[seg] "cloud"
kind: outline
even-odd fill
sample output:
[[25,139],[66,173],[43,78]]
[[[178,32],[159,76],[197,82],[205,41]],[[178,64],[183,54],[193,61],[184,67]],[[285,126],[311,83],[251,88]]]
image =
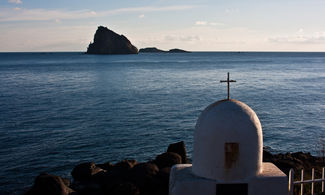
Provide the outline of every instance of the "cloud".
[[22,4],[22,1],[20,0],[8,0],[9,3],[18,4]]
[[318,32],[311,34],[306,35],[303,29],[299,29],[294,35],[288,36],[281,36],[268,38],[268,41],[274,43],[283,43],[300,44],[324,44],[325,42],[325,32]]
[[226,9],[225,12],[227,14],[232,14],[239,13],[239,10],[237,9],[232,9],[234,8],[230,9]]
[[308,36],[292,37],[286,36],[288,37],[273,37],[268,39],[269,42],[278,43],[293,43],[310,44],[324,44],[325,42],[325,36]]
[[144,18],[145,16],[146,15],[142,14],[137,17],[141,18]]
[[168,35],[164,37],[164,40],[167,41],[177,41],[186,42],[199,41],[200,39],[200,37],[196,35],[179,36],[177,36],[179,35]]
[[[139,13],[156,12],[163,12],[174,11],[185,10],[194,8],[194,6],[186,5],[182,6],[176,6],[154,7],[137,7],[125,8],[110,10],[96,12],[89,10],[73,10],[75,11],[67,10],[63,10],[57,9],[53,10],[41,9],[21,9],[17,12],[13,13],[11,9],[6,8],[0,9],[0,22],[21,21],[44,21],[60,19],[60,20],[69,19],[82,19],[89,18],[102,17],[110,15],[114,15],[132,13],[136,13],[141,12]],[[20,0],[15,0],[18,1]]]
[[139,12],[154,12],[171,11],[175,11],[186,10],[194,8],[196,6],[188,5],[180,5],[176,6],[172,6],[156,7],[151,6],[143,7],[139,7],[123,8],[112,10],[105,11],[106,14],[118,14],[122,13]]
[[206,21],[197,21],[196,20],[195,25],[207,25],[209,23]]
[[225,24],[221,23],[213,22],[201,21],[197,21],[196,20],[195,25],[200,26],[221,26]]
[[58,20],[69,19],[80,19],[96,17],[98,16],[92,11],[86,10],[71,11],[55,10],[33,9],[18,9],[13,12],[9,9],[0,9],[0,22],[24,21],[46,21],[60,19]]
[[209,25],[214,26],[223,26],[224,24],[224,23],[210,22]]

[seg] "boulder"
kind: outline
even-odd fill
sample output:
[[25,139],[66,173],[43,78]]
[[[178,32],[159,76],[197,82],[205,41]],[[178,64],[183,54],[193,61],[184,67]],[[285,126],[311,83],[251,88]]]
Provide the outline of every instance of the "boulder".
[[267,150],[263,150],[263,162],[272,162],[273,160],[273,155],[269,152]]
[[302,160],[304,162],[314,163],[316,160],[316,158],[309,153],[297,152],[296,153],[292,153],[291,155],[294,159],[295,158]]
[[120,184],[126,183],[130,181],[130,170],[137,164],[137,160],[123,160],[123,161],[116,163],[109,171],[104,173],[105,174],[96,174],[95,177],[96,182],[100,184],[102,188],[107,194],[111,194]]
[[180,163],[184,164],[188,163],[188,161],[186,153],[186,149],[185,145],[183,141],[178,142],[173,144],[170,144],[168,147],[167,152],[172,152],[176,153],[180,155],[182,159],[182,162]]
[[153,179],[155,176],[159,171],[159,169],[157,165],[150,163],[140,163],[136,165],[135,165],[131,171],[130,172],[130,178],[134,184],[136,184],[143,192],[143,188],[148,188],[152,187],[153,181]]
[[100,185],[94,182],[90,181],[85,181],[79,182],[81,181],[74,181],[70,187],[71,188],[77,192],[78,192],[79,195],[101,195],[105,193],[102,190]]
[[96,166],[104,170],[108,171],[113,168],[113,164],[111,164],[108,160],[108,162],[101,164],[97,164]]
[[138,53],[138,49],[133,45],[131,43],[124,35],[120,35],[107,28],[108,27],[99,26],[94,36],[94,42],[89,44],[86,54],[136,54]]
[[114,169],[123,169],[128,170],[134,167],[137,163],[137,161],[135,160],[124,160],[114,165]]
[[89,181],[93,175],[94,175],[99,172],[103,171],[104,170],[96,166],[94,162],[86,162],[88,163],[83,163],[78,165],[72,170],[71,174],[74,180],[77,181]]
[[35,179],[34,184],[31,189],[27,192],[26,191],[25,195],[45,195],[43,194],[50,195],[66,195],[73,194],[74,191],[67,186],[66,186],[64,181],[61,177],[53,175],[48,174],[46,173],[42,173]]
[[156,180],[155,191],[151,194],[160,195],[168,195],[169,183],[170,172],[171,168],[170,167],[166,167],[161,169],[160,169],[158,173],[155,178]]
[[293,161],[286,159],[276,159],[273,163],[287,175],[288,175],[289,172],[291,168],[295,169],[296,170],[300,170],[304,168],[304,165],[302,165],[300,160],[294,161]]
[[171,167],[166,167],[164,168],[159,170],[158,175],[157,173],[157,178],[163,181],[164,184],[167,184],[167,187],[169,183],[170,171],[171,171]]
[[172,152],[168,152],[158,155],[154,161],[154,162],[159,168],[160,169],[167,167],[171,167],[176,164],[181,164],[182,162],[182,158],[179,154]]
[[70,186],[71,184],[71,183],[70,179],[66,178],[61,178],[63,182],[65,185],[66,186]]
[[156,178],[160,181],[161,187],[162,185],[161,189],[168,189],[170,175],[171,167],[166,167],[164,168],[159,170],[158,175],[157,173]]
[[109,194],[116,195],[139,195],[140,193],[139,188],[134,184],[129,182],[125,182],[125,183],[118,184]]

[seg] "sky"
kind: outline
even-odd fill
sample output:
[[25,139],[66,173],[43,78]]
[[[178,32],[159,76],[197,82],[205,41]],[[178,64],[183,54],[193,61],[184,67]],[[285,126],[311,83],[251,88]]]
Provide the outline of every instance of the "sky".
[[125,0],[121,1],[103,0],[0,0],[0,52],[51,51],[86,51],[88,44],[93,40],[93,36],[98,26],[105,26],[119,34],[125,35],[137,48],[154,47],[167,50],[177,48],[193,51],[325,51],[325,0],[274,0],[270,1],[254,0],[199,0]]

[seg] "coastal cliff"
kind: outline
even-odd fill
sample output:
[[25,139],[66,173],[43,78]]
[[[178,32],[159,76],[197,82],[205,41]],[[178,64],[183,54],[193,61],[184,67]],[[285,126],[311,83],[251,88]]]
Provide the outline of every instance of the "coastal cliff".
[[138,49],[133,45],[131,43],[124,35],[120,35],[107,28],[108,27],[99,26],[94,36],[94,42],[89,44],[86,54],[136,54],[138,53]]
[[[135,160],[126,160],[113,164],[109,162],[98,164],[91,162],[82,163],[74,167],[71,173],[73,179],[71,183],[69,179],[45,173],[40,174],[36,179],[32,188],[24,195],[38,195],[42,194],[63,195],[93,194],[98,195],[103,195],[107,194],[114,195],[168,195],[169,178],[171,167],[176,164],[189,163],[186,152],[185,143],[181,142],[170,144],[167,151],[146,162],[138,162]],[[297,153],[276,154],[272,154],[264,149],[263,154],[263,161],[273,163],[283,171],[287,176],[291,167],[298,174],[301,169],[310,170],[314,168],[317,175],[321,172],[321,167],[324,166],[324,158],[312,156],[310,153],[295,152]],[[295,180],[299,180],[299,175],[295,174]],[[311,177],[306,171],[306,178]],[[296,192],[299,188],[295,188]]]

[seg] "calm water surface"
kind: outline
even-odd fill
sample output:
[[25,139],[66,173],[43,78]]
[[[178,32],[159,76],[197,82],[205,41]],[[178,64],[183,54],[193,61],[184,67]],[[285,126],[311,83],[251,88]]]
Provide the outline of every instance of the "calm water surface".
[[237,82],[231,85],[231,96],[249,105],[258,114],[263,127],[264,145],[269,147],[273,152],[306,151],[317,154],[321,137],[325,135],[325,53],[244,53],[219,52],[215,53],[152,54],[102,56],[77,53],[0,53],[0,193],[20,193],[29,186],[40,172],[47,172],[70,178],[70,172],[75,164],[92,160],[99,164],[108,161],[115,162],[126,158],[141,161],[149,160],[165,150],[170,143],[184,140],[190,156],[192,152],[193,131],[198,116],[204,108],[215,101],[226,98],[226,85],[218,82],[225,79],[228,71]]

